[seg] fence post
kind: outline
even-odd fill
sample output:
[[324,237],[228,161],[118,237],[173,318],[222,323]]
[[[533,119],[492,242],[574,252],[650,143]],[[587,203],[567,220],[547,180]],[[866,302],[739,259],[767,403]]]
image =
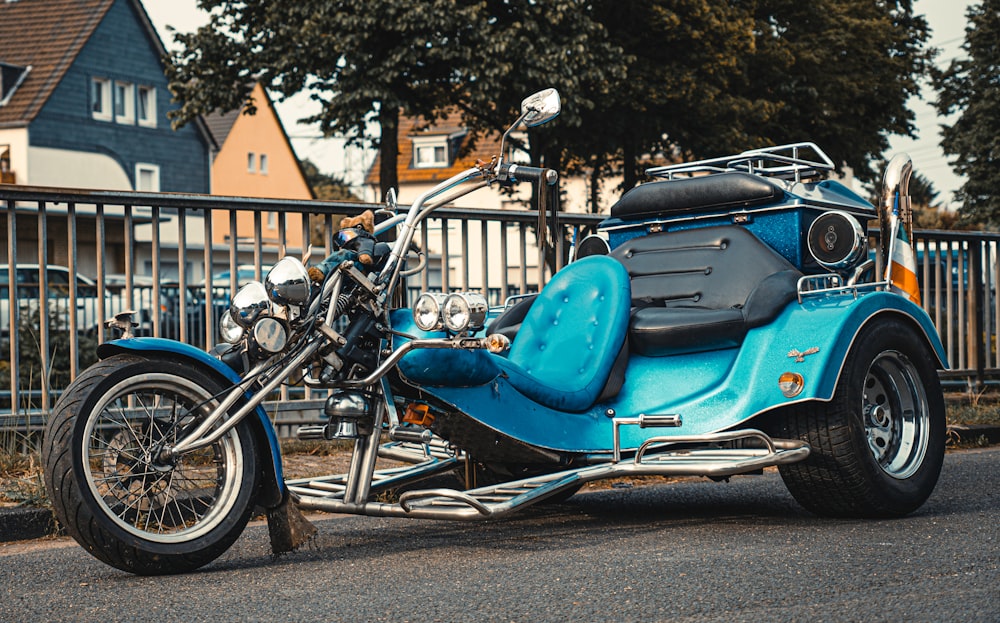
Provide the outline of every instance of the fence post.
[[984,312],[983,293],[983,244],[979,243],[974,247],[970,248],[968,270],[967,307],[969,311],[966,337],[967,343],[967,352],[970,359],[968,367],[975,371],[974,390],[978,392],[983,387],[985,379],[984,369],[985,353],[983,334],[983,316]]

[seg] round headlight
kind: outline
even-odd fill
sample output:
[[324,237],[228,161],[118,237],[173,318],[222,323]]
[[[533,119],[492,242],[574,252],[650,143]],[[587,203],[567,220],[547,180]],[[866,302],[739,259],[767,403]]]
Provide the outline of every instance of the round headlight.
[[244,328],[249,328],[259,317],[271,315],[271,303],[263,284],[256,281],[252,281],[243,286],[232,299],[230,305],[230,312],[236,322]]
[[447,295],[440,293],[424,293],[417,300],[413,309],[414,322],[422,331],[436,331],[440,330],[442,326],[441,313],[441,306]]
[[468,330],[474,332],[483,328],[488,309],[488,303],[483,295],[473,292],[450,294],[444,302],[442,317],[445,327],[452,332],[459,333]]
[[311,283],[307,270],[300,261],[290,257],[284,257],[275,264],[269,271],[265,279],[264,285],[267,293],[274,302],[284,305],[302,305],[310,299]]
[[236,322],[229,310],[227,310],[222,315],[219,326],[220,336],[223,341],[232,344],[238,343],[244,336],[245,329]]

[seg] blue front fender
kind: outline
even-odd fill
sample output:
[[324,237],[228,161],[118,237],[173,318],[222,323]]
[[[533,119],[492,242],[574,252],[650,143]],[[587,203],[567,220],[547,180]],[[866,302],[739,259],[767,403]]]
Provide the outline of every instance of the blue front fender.
[[[162,338],[141,337],[137,338],[116,340],[99,345],[97,352],[102,359],[119,353],[145,353],[149,354],[160,353],[169,354],[207,368],[234,384],[239,383],[242,379],[236,372],[219,360],[203,351],[187,344]],[[269,493],[277,494],[277,501],[268,496],[268,500],[274,503],[266,506],[276,505],[281,499],[285,492],[283,470],[279,444],[276,432],[268,416],[260,405],[255,410],[259,427],[254,427],[258,436],[257,440],[261,447],[265,445],[270,448],[271,464],[267,474],[275,479],[271,488],[277,488]]]

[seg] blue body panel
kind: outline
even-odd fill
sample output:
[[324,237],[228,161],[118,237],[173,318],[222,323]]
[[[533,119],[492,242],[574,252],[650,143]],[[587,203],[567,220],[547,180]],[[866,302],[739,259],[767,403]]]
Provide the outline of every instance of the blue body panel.
[[812,221],[824,212],[831,209],[842,210],[864,217],[873,218],[875,214],[873,206],[841,183],[831,180],[812,183],[797,183],[771,180],[784,188],[782,199],[776,203],[761,207],[706,210],[699,213],[666,214],[634,220],[625,220],[613,217],[602,222],[598,227],[608,234],[609,245],[613,249],[633,238],[661,231],[676,231],[693,228],[740,224],[802,271],[809,257],[805,236]]
[[[845,358],[859,329],[877,314],[896,313],[911,319],[945,367],[945,352],[926,312],[902,297],[885,291],[812,297],[789,305],[772,324],[750,330],[739,348],[663,357],[630,356],[624,386],[618,395],[581,413],[560,412],[541,406],[518,392],[501,374],[483,385],[472,387],[422,387],[423,392],[429,393],[491,428],[529,444],[560,451],[577,452],[608,452],[612,446],[612,418],[605,414],[611,409],[616,417],[635,417],[640,414],[681,414],[683,426],[669,429],[643,429],[633,426],[621,427],[622,448],[634,448],[652,436],[693,435],[728,429],[766,410],[798,402],[831,400]],[[778,376],[787,371],[800,373],[805,379],[805,390],[793,399],[785,398],[778,386]],[[395,329],[408,333],[419,333],[405,313],[396,313],[392,318]],[[801,352],[814,348],[819,350],[798,362],[788,354],[794,349]],[[420,355],[431,357],[439,351],[427,351]]]
[[[119,352],[141,352],[152,353],[157,352],[173,354],[205,366],[217,372],[234,384],[239,383],[242,379],[237,373],[222,362],[203,351],[187,344],[171,340],[159,338],[142,337],[138,338],[114,340],[100,346],[104,349],[110,347]],[[275,429],[263,408],[258,405],[256,412],[266,436],[266,440],[269,445],[274,472],[278,483],[283,483],[283,471],[279,444]]]

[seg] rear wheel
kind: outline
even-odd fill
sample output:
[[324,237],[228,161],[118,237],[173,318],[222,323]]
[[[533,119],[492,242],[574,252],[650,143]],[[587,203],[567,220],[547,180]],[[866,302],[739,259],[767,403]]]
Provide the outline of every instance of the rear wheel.
[[934,356],[910,324],[898,317],[876,317],[860,331],[847,357],[832,402],[796,406],[786,414],[784,435],[807,440],[813,451],[803,462],[780,466],[779,470],[792,495],[807,509],[821,515],[848,517],[898,517],[911,512],[923,504],[936,484],[943,461],[945,437],[945,409]]
[[175,361],[118,355],[91,366],[67,389],[55,407],[47,429],[43,453],[47,485],[57,519],[77,541],[95,557],[122,570],[144,575],[190,572],[218,557],[236,540],[250,518],[257,486],[257,470],[253,438],[248,425],[243,421],[213,444],[164,462],[159,450],[174,443],[206,416],[218,402],[213,397],[224,388],[207,375]]

